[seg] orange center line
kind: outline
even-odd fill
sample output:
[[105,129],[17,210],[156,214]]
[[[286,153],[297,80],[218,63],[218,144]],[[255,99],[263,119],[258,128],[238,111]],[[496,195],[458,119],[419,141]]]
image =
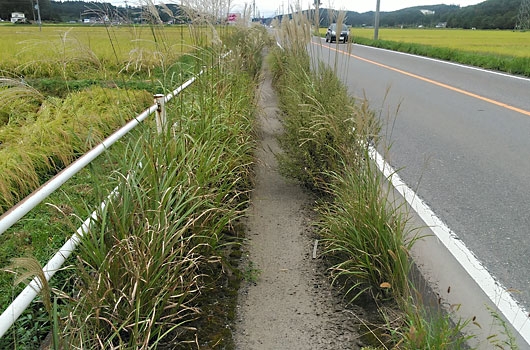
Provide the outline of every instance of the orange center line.
[[515,107],[505,103],[495,100],[452,86],[415,74],[396,68],[374,61],[331,47],[329,47],[330,49],[347,55],[353,58],[399,73],[422,81],[427,82],[440,87],[478,99],[510,110],[529,116],[530,116],[530,111]]

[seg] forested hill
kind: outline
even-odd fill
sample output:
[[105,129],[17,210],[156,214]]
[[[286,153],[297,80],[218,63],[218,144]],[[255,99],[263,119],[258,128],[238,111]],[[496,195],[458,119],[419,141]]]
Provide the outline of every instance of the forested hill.
[[[109,3],[90,1],[62,1],[39,0],[42,20],[50,22],[58,22],[81,21],[84,19],[96,17],[105,17],[111,20],[127,20],[132,22],[141,20],[142,16],[142,8],[138,6],[117,7]],[[12,12],[23,12],[28,20],[33,21],[36,15],[32,9],[37,0],[0,0],[0,19],[9,20]],[[164,22],[177,19],[184,20],[184,13],[180,10],[180,6],[175,4],[167,4],[167,6],[156,6],[159,10],[160,19]],[[132,0],[131,3],[136,3]]]
[[[430,5],[413,7],[391,12],[382,12],[380,18],[380,25],[383,27],[415,27],[419,26],[430,27],[434,27],[439,24],[443,23],[452,28],[502,29],[514,29],[522,0],[488,0],[476,5],[464,7],[453,5]],[[361,13],[353,12],[347,12],[347,23],[354,26],[369,25],[373,25],[374,21],[374,12]],[[323,13],[320,18],[327,18]]]
[[452,15],[448,18],[448,26],[459,28],[471,28],[473,27],[483,29],[512,29],[515,27],[518,14],[521,6],[522,0],[489,0],[477,5],[463,8]]
[[[434,27],[442,23],[448,27],[455,28],[500,29],[514,29],[521,4],[523,0],[487,0],[476,5],[465,7],[454,5],[430,5],[413,7],[391,12],[381,12],[380,23],[382,27],[415,27],[419,26]],[[63,2],[47,0],[39,0],[42,19],[46,21],[55,21],[59,22],[78,21],[87,16],[91,10],[95,10],[116,15],[122,17],[126,17],[131,20],[141,18],[141,9],[133,7],[123,8],[117,8],[109,3],[76,1],[67,1]],[[13,11],[25,12],[26,18],[31,20],[34,18],[33,7],[34,0],[0,0],[0,19],[8,20]],[[374,12],[359,13],[348,11],[346,23],[355,26],[370,26],[374,24]],[[161,19],[166,22],[171,18],[183,18],[178,5],[166,5],[174,15],[168,16],[167,8],[160,10]],[[327,26],[330,22],[327,9],[323,8],[320,14],[321,26]]]

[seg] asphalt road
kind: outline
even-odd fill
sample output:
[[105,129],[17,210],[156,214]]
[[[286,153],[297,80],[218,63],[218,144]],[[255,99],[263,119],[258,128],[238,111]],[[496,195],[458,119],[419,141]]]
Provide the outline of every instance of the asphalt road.
[[338,76],[346,83],[352,94],[360,98],[365,96],[373,110],[378,111],[385,122],[383,133],[391,148],[386,159],[399,173],[402,178],[464,242],[495,278],[501,282],[526,309],[530,310],[530,80],[368,47],[331,44],[322,41],[311,46],[313,57],[319,57],[336,68]]

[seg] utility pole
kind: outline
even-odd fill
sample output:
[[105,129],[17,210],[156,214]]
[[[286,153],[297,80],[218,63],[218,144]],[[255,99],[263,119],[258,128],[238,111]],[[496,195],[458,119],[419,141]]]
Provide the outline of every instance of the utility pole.
[[129,24],[129,20],[128,7],[128,1],[126,0],[124,1],[125,7],[125,15],[127,24]]
[[35,7],[37,11],[38,17],[39,31],[42,31],[41,20],[40,8],[39,4],[39,0],[36,0],[36,4]]
[[379,32],[380,11],[380,0],[377,0],[376,7],[375,19],[374,28],[374,40],[378,40]]
[[313,4],[315,8],[315,30],[317,35],[319,35],[318,32],[319,32],[320,24],[320,12],[321,0],[314,0],[314,2]]

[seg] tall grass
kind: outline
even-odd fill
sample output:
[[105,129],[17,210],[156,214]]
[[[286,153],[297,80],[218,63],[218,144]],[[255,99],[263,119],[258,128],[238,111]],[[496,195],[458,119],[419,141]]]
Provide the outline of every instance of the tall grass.
[[406,226],[407,216],[400,207],[396,207],[385,192],[384,180],[371,163],[367,161],[359,168],[350,170],[341,175],[337,174],[333,180],[332,190],[333,200],[321,208],[322,219],[319,223],[319,230],[326,245],[326,254],[333,256],[340,261],[332,267],[335,281],[347,284],[347,294],[352,294],[351,299],[356,299],[356,296],[368,291],[376,298],[385,298],[391,296],[396,300],[409,297],[409,285],[408,278],[411,266],[408,253],[415,239]]
[[[111,348],[186,347],[188,342],[196,342],[197,334],[192,322],[203,317],[201,308],[209,309],[216,303],[214,299],[198,297],[215,291],[217,280],[224,278],[232,268],[224,255],[227,245],[234,244],[224,236],[231,232],[245,209],[250,187],[250,173],[253,146],[253,117],[255,110],[255,93],[261,60],[251,60],[259,56],[267,42],[265,29],[245,28],[246,35],[234,36],[230,41],[216,42],[211,38],[224,39],[214,26],[208,24],[195,29],[201,43],[208,47],[193,46],[194,52],[184,64],[174,64],[172,58],[157,56],[159,65],[153,69],[162,91],[167,92],[187,73],[184,68],[197,72],[207,66],[214,66],[197,80],[195,85],[184,92],[168,105],[168,129],[163,135],[154,134],[154,125],[145,125],[124,143],[113,146],[106,164],[115,168],[110,176],[95,183],[94,188],[108,188],[109,183],[117,186],[119,195],[100,211],[94,229],[85,235],[79,254],[71,263],[67,289],[57,292],[60,299],[55,305],[53,321],[57,324],[55,346],[67,348]],[[80,92],[70,92],[64,102],[57,98],[48,98],[41,102],[37,121],[16,129],[7,125],[4,132],[6,140],[20,139],[24,129],[36,131],[48,126],[65,126],[64,131],[57,133],[67,149],[47,160],[52,170],[59,166],[63,156],[67,160],[84,152],[84,147],[92,144],[108,131],[115,129],[106,118],[113,116],[123,122],[129,114],[124,107],[143,105],[145,92],[103,89],[94,87]],[[174,49],[169,36],[159,26],[152,32],[154,45],[162,55]],[[121,97],[109,110],[97,92],[102,90],[104,96]],[[49,134],[28,132],[41,142],[57,134],[50,128]],[[19,336],[12,334],[12,338],[0,342],[20,347]],[[218,58],[229,49],[233,52],[223,60]],[[38,130],[35,125],[41,118],[43,123]],[[132,72],[135,78],[145,75]],[[61,146],[55,138],[54,146]],[[79,226],[73,221],[71,227]]]
[[99,214],[96,228],[84,238],[78,266],[81,290],[69,317],[65,320],[67,333],[65,340],[70,346],[109,347],[135,347],[144,348],[181,342],[187,330],[184,326],[199,316],[200,310],[192,303],[204,288],[202,273],[205,265],[220,264],[221,258],[219,249],[223,242],[223,234],[239,217],[245,204],[252,149],[252,119],[247,117],[247,112],[252,116],[253,94],[248,94],[248,87],[252,80],[219,67],[229,77],[217,80],[220,73],[213,70],[190,91],[186,91],[186,97],[171,114],[170,127],[164,135],[153,135],[150,130],[142,133],[123,155],[123,162],[117,177],[119,181],[119,199],[113,201]]
[[200,195],[197,186],[190,186],[180,170],[186,166],[182,160],[177,158],[168,162],[163,155],[150,153],[160,149],[161,144],[148,145],[149,139],[144,139],[138,149],[123,157],[134,164],[142,164],[141,168],[134,168],[122,175],[122,180],[119,186],[119,199],[113,201],[98,215],[99,219],[94,229],[84,238],[76,271],[79,277],[80,297],[72,300],[70,315],[65,322],[66,343],[75,347],[83,344],[91,348],[134,347],[146,348],[164,337],[164,333],[191,320],[196,311],[190,304],[198,290],[199,268],[205,261],[203,250],[208,247],[193,241],[202,241],[198,236],[210,234],[203,232],[209,220],[216,216],[208,208],[208,197]]
[[334,70],[322,64],[311,71],[307,49],[296,51],[288,49],[275,51],[276,66],[282,64],[282,71],[276,83],[281,92],[280,98],[285,115],[284,122],[285,134],[279,139],[285,153],[279,156],[280,167],[286,175],[294,177],[329,200],[320,208],[321,220],[318,225],[325,242],[327,253],[340,260],[333,268],[336,281],[344,281],[343,276],[353,282],[349,288],[349,292],[354,292],[354,297],[367,290],[374,290],[376,294],[387,293],[399,298],[407,296],[409,263],[408,252],[413,242],[405,227],[407,220],[400,210],[393,207],[393,202],[388,198],[383,189],[384,181],[368,159],[368,142],[377,142],[380,126],[373,113],[368,110],[365,102],[358,103],[349,96],[347,90],[339,81]]
[[[460,333],[470,321],[452,321],[451,316],[443,313],[441,308],[433,310],[422,303],[421,295],[410,280],[412,263],[409,252],[417,237],[416,230],[410,226],[407,211],[395,198],[389,184],[370,159],[371,147],[378,148],[381,123],[369,109],[366,101],[356,101],[349,97],[346,89],[339,81],[337,75],[342,74],[336,60],[328,65],[309,61],[305,35],[293,36],[295,29],[288,29],[289,44],[280,43],[283,49],[276,49],[272,55],[276,86],[279,90],[285,134],[279,138],[285,154],[278,157],[284,174],[296,178],[318,194],[318,218],[315,225],[322,239],[325,258],[329,263],[332,282],[343,290],[347,299],[352,302],[359,301],[361,296],[369,296],[380,308],[381,317],[379,330],[368,328],[376,337],[374,345],[381,348],[412,349],[454,349],[465,348],[468,337]],[[291,21],[284,19],[282,29],[299,25],[304,19],[295,18]]]

